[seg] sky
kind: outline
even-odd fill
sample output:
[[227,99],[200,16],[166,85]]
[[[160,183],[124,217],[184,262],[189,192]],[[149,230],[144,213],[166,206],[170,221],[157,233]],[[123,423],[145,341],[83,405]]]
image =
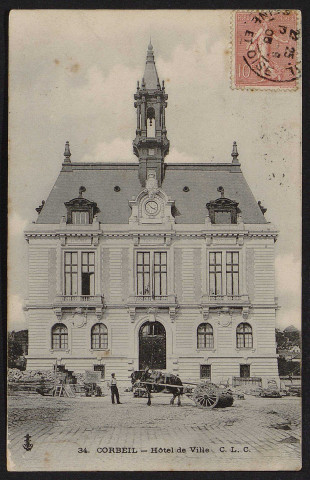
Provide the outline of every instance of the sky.
[[300,328],[301,278],[301,91],[271,90],[235,90],[231,88],[231,11],[195,11],[23,10],[10,13],[9,44],[9,271],[8,286],[9,329],[27,328],[22,304],[27,297],[27,245],[22,231],[37,218],[35,209],[50,192],[61,168],[65,143],[70,140],[71,162],[138,162],[132,151],[132,141],[135,136],[136,116],[133,97],[137,82],[143,75],[147,47],[151,36],[160,81],[165,80],[168,103],[166,119],[170,150],[165,162],[231,162],[232,141],[237,141],[242,171],[255,197],[268,209],[264,217],[281,231],[276,244],[276,294],[281,308],[277,311],[277,325],[280,329],[290,325]]

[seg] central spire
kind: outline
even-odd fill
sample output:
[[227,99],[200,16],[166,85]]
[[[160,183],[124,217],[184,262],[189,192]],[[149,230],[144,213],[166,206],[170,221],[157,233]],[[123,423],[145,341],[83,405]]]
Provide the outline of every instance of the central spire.
[[144,187],[147,176],[150,171],[155,172],[159,187],[164,177],[164,159],[169,151],[169,141],[166,135],[165,116],[165,112],[168,96],[165,92],[164,81],[160,87],[160,84],[155,64],[153,46],[150,39],[147,51],[145,70],[140,89],[139,82],[138,82],[136,94],[134,95],[137,112],[137,122],[136,137],[133,143],[134,154],[139,157],[139,178]]
[[154,54],[153,47],[150,39],[150,43],[149,43],[147,52],[145,69],[144,74],[142,81],[142,87],[152,90],[160,89],[160,85],[154,58]]

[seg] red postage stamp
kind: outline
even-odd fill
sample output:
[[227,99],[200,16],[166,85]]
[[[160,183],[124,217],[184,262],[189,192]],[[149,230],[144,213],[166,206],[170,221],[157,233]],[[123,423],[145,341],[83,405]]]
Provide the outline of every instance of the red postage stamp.
[[233,71],[232,80],[234,88],[250,87],[255,88],[267,88],[296,89],[300,72],[299,44],[300,32],[297,10],[272,10],[262,11],[240,11],[234,12],[233,42]]

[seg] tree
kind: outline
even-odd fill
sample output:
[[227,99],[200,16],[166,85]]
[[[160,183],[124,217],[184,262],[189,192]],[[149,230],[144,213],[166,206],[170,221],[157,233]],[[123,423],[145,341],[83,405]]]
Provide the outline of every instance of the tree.
[[297,376],[301,374],[300,362],[294,362],[281,357],[278,358],[278,363],[279,375],[282,376],[293,375],[297,375]]
[[285,334],[290,342],[292,346],[298,345],[297,346],[301,347],[301,339],[300,332],[298,331],[288,331],[290,332],[285,332]]
[[15,338],[15,333],[14,331],[9,333],[8,338],[8,367],[11,368],[20,368],[21,366],[20,357],[23,356],[23,349],[21,345]]
[[278,329],[276,329],[276,339],[277,349],[283,349],[287,347],[287,338],[285,334],[285,333]]
[[279,350],[283,349],[287,349],[293,346],[297,346],[301,347],[301,336],[299,330],[295,329],[286,329],[283,331],[279,330],[281,329],[276,329],[276,339],[277,349]]

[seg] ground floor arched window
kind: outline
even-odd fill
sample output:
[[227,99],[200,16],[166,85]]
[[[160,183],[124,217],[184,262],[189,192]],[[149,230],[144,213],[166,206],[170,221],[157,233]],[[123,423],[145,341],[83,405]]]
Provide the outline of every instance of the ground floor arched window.
[[236,333],[236,338],[237,348],[252,348],[253,344],[253,339],[252,328],[250,324],[246,323],[241,323],[237,326]]
[[108,347],[108,331],[106,326],[102,323],[97,323],[92,327],[91,332],[91,348],[94,349],[107,349]]
[[61,323],[56,323],[52,328],[52,349],[67,349],[68,347],[68,331],[67,327],[63,324]]
[[197,333],[197,349],[213,348],[214,345],[213,328],[209,323],[203,323],[198,326]]

